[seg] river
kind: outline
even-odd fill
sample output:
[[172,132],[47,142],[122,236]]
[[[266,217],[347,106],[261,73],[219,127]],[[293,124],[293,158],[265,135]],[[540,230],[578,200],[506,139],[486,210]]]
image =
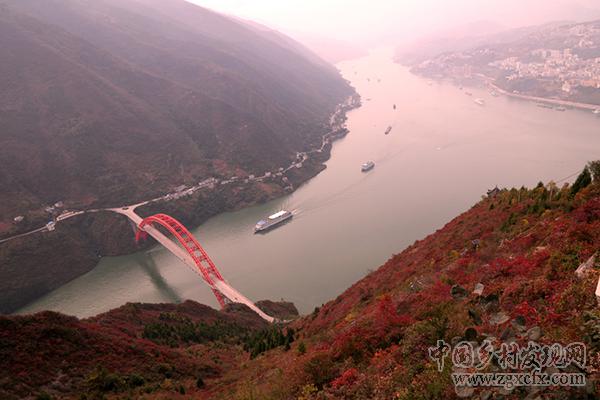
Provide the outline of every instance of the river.
[[[266,204],[216,216],[193,231],[227,280],[252,300],[268,299],[293,301],[303,314],[335,297],[357,280],[415,241],[434,231],[478,201],[492,187],[533,186],[539,181],[560,180],[580,170],[587,161],[600,158],[600,119],[588,111],[569,110],[562,112],[537,107],[534,103],[503,97],[492,97],[482,88],[467,88],[474,94],[471,98],[453,84],[432,82],[412,74],[404,67],[393,63],[390,49],[379,49],[362,58],[341,63],[337,66],[362,96],[363,106],[348,113],[349,136],[334,143],[327,169],[288,196]],[[94,315],[130,302],[178,302],[188,298],[217,307],[214,297],[203,281],[164,249],[157,247],[148,251],[122,257],[104,258],[95,269],[21,309],[20,314],[50,309],[82,317]],[[256,221],[282,208],[293,210],[296,214],[291,222],[264,235],[253,235],[252,230]],[[361,174],[360,165],[370,159],[377,164],[371,172]],[[485,107],[474,104],[473,98],[485,98]],[[388,124],[394,127],[389,135],[383,135]]]

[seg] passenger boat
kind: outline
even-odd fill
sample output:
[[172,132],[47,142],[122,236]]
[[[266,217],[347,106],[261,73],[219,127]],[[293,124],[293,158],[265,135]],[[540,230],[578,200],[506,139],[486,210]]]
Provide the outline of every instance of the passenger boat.
[[369,161],[363,164],[362,163],[361,170],[362,172],[366,172],[374,168],[375,164],[373,161]]
[[294,216],[290,211],[283,210],[271,215],[266,219],[258,221],[254,229],[254,233],[263,232],[269,230],[292,218]]

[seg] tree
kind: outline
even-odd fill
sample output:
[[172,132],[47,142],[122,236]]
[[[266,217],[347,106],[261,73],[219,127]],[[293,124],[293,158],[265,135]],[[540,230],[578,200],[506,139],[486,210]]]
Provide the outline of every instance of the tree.
[[315,355],[305,363],[304,370],[310,378],[310,382],[314,384],[320,391],[323,387],[323,386],[335,378],[335,365],[327,353],[320,353]]
[[200,377],[198,377],[196,381],[196,387],[200,389],[204,388],[205,386],[205,384],[202,378]]
[[576,180],[571,189],[571,195],[573,196],[579,192],[582,189],[588,186],[592,181],[592,175],[591,177],[590,171],[587,166],[586,166]]
[[297,349],[299,354],[302,355],[306,353],[306,347],[303,341],[301,342],[300,342]]
[[600,183],[600,160],[596,160],[588,163],[588,168],[592,176],[593,182],[596,183]]

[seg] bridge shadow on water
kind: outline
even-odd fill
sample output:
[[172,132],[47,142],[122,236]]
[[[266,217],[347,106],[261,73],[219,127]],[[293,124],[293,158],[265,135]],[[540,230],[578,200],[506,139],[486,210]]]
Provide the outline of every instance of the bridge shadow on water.
[[155,288],[169,301],[175,303],[181,303],[182,299],[178,293],[167,283],[160,273],[155,261],[151,255],[151,254],[145,252],[143,253],[138,253],[135,258],[141,267],[141,270],[147,274]]

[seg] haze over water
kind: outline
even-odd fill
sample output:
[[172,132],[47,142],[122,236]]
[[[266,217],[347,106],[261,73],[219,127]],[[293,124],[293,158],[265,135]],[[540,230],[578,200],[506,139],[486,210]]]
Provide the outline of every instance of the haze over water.
[[[362,96],[363,106],[348,115],[349,136],[335,143],[326,170],[290,195],[270,203],[215,217],[193,231],[228,281],[252,300],[283,299],[294,302],[302,313],[306,313],[337,295],[394,254],[439,228],[477,202],[487,189],[494,187],[533,186],[539,181],[557,181],[581,170],[587,161],[596,159],[600,143],[600,119],[588,112],[573,110],[559,112],[538,107],[533,103],[502,97],[492,97],[483,88],[467,88],[474,94],[471,98],[450,83],[430,83],[391,61],[392,50],[380,49],[363,58],[342,63],[337,66]],[[191,299],[217,307],[214,297],[203,281],[164,249],[158,247],[149,251],[122,257],[106,258],[93,270],[24,308],[19,312],[32,312],[48,309],[84,317],[94,315],[130,302],[171,302]],[[264,235],[253,235],[252,229],[256,221],[282,208],[294,210],[296,214],[291,222]],[[360,165],[369,159],[376,163],[374,170],[365,174],[360,172]],[[486,105],[482,107],[472,102],[475,97],[485,98]],[[394,127],[389,135],[383,135],[388,124]]]

